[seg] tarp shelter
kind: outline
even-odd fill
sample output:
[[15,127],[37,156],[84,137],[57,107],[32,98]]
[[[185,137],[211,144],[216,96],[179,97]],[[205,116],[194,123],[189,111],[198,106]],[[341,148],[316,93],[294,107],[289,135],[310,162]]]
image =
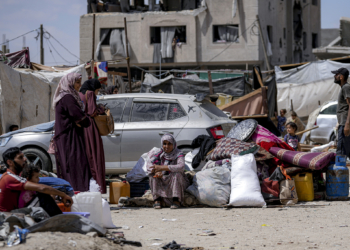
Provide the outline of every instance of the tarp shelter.
[[10,125],[15,124],[22,128],[54,120],[55,118],[54,110],[52,108],[52,99],[60,79],[65,75],[73,72],[82,74],[82,81],[87,80],[87,76],[86,71],[83,65],[78,66],[62,72],[33,71],[29,70],[29,72],[16,70],[0,62],[0,78],[1,82],[0,105],[2,132],[3,133],[7,132]]
[[[141,93],[152,92],[158,93],[159,92],[179,94],[188,94],[192,95],[201,93],[206,94],[210,93],[208,81],[204,80],[197,79],[197,80],[190,79],[174,78],[172,77],[166,80],[158,81],[151,76],[147,76],[141,86]],[[214,93],[222,93],[236,97],[240,97],[246,94],[245,91],[245,80],[243,76],[242,77],[228,78],[218,79],[212,81]]]
[[322,61],[316,61],[291,69],[283,71],[277,65],[275,68],[276,79],[278,91],[278,109],[291,109],[291,99],[293,103],[293,110],[301,117],[307,116],[321,105],[321,106],[329,101],[336,101],[340,90],[340,86],[334,83],[334,75],[330,72],[343,67],[350,70],[350,64],[342,63],[330,60],[324,60]]
[[8,65],[13,68],[30,68],[31,66],[29,50],[29,48],[27,48],[16,52],[10,53],[5,54],[4,63]]

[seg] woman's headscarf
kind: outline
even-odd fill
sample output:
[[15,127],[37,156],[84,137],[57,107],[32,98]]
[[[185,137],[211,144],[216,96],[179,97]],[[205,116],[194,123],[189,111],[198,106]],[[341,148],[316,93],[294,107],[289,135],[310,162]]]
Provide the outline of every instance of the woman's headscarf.
[[106,90],[108,95],[112,95],[114,91],[117,87],[115,86],[109,86]]
[[93,93],[96,89],[100,89],[101,88],[101,84],[100,81],[94,78],[92,79],[88,79],[90,80],[85,81],[80,90],[80,92],[84,94],[89,90],[89,91],[93,91]]
[[[151,163],[156,165],[160,165],[162,161],[163,159],[164,161],[164,165],[167,165],[181,156],[184,156],[182,152],[182,151],[177,148],[177,144],[175,138],[170,134],[165,134],[161,139],[161,150],[154,154],[154,155],[151,159]],[[166,153],[163,149],[163,142],[166,141],[170,142],[173,146],[173,151],[169,153]]]
[[55,92],[53,99],[53,103],[52,106],[54,110],[56,106],[59,101],[66,95],[72,95],[76,100],[80,106],[82,108],[83,108],[83,104],[80,98],[78,93],[74,88],[74,83],[78,80],[82,78],[82,75],[78,73],[70,73],[61,78],[61,79]]

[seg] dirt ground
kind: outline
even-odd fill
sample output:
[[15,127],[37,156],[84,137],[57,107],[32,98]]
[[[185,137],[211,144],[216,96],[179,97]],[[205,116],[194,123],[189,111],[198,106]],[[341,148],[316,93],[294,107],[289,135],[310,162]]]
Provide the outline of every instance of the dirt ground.
[[[126,208],[112,211],[113,222],[118,226],[129,226],[131,230],[124,230],[126,238],[143,242],[143,249],[160,249],[156,246],[152,246],[153,243],[162,243],[161,246],[173,240],[188,247],[204,247],[204,249],[350,249],[349,231],[350,227],[350,201],[334,202],[318,201],[320,202],[308,202],[309,206],[301,205],[285,208],[234,208],[230,209],[216,208],[192,208],[173,210],[166,208],[159,210],[148,208]],[[199,236],[206,230],[211,230],[217,235],[213,236]],[[176,221],[161,221],[164,219],[176,219]],[[161,240],[151,240],[157,238]]]
[[[233,208],[229,209],[219,208],[185,208],[177,210],[166,208],[159,210],[151,208],[119,208],[115,205],[111,205],[111,212],[114,224],[118,227],[115,231],[124,232],[126,240],[140,241],[144,247],[140,248],[128,246],[121,246],[114,244],[103,238],[92,238],[86,235],[58,233],[40,233],[30,234],[27,243],[15,247],[11,249],[36,249],[40,250],[81,249],[126,249],[157,249],[173,240],[187,247],[202,247],[206,249],[342,249],[350,249],[349,231],[350,227],[350,201],[337,202],[319,201],[299,204],[295,206],[280,208]],[[210,236],[201,235],[211,231],[216,235]],[[123,226],[129,226],[129,230],[122,229]],[[175,221],[163,221],[163,219],[171,220],[176,219]],[[107,198],[108,194],[103,196]]]

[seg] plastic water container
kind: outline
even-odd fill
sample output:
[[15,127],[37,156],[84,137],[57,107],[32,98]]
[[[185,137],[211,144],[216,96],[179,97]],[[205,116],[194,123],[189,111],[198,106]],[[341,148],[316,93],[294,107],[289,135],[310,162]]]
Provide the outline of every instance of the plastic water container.
[[326,175],[326,195],[327,195],[326,199],[329,200],[346,200],[348,199],[349,191],[349,171],[346,165],[346,156],[336,156],[336,160],[335,165],[333,164],[328,167]]
[[110,183],[110,204],[118,204],[120,196],[121,197],[130,197],[130,184],[126,181],[122,181],[124,182],[114,182]]
[[296,189],[298,197],[298,201],[313,201],[314,199],[314,194],[313,177],[312,173],[300,173],[296,175],[293,178],[295,182]]
[[102,227],[103,225],[102,221],[103,215],[102,210],[103,212],[102,205],[102,197],[101,193],[97,192],[82,192],[73,197],[73,199],[74,203],[73,203],[71,211],[74,212],[86,212],[90,213],[90,215],[89,219],[93,222],[97,224]]

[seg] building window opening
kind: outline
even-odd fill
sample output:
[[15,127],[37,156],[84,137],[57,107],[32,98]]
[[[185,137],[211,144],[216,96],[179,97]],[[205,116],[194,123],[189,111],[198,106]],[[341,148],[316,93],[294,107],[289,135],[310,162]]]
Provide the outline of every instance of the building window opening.
[[239,43],[239,26],[237,25],[213,25],[213,42],[216,43]]
[[267,33],[269,41],[272,45],[273,42],[273,27],[269,25],[267,27]]
[[306,50],[307,48],[307,33],[305,32],[303,32],[303,49]]
[[280,48],[284,47],[283,46],[282,43],[282,39],[280,37],[279,44]]
[[100,29],[100,45],[103,45],[110,46],[111,35],[113,31],[114,30],[119,32],[122,33],[124,32],[124,28],[104,28]]
[[302,10],[301,3],[299,2],[295,2],[293,9],[293,21],[294,39],[296,42],[300,41],[302,37],[303,28],[302,17]]
[[318,46],[318,34],[316,33],[312,33],[312,48],[317,48]]
[[318,0],[312,0],[312,5],[313,5],[317,6],[318,4]]
[[[163,27],[166,28],[175,28],[175,32],[174,39],[176,39],[176,43],[186,43],[187,41],[186,30],[186,26],[179,26],[175,27]],[[150,43],[153,44],[161,43],[162,31],[162,27],[151,27],[150,30]],[[163,29],[165,33],[165,31],[167,29]]]

